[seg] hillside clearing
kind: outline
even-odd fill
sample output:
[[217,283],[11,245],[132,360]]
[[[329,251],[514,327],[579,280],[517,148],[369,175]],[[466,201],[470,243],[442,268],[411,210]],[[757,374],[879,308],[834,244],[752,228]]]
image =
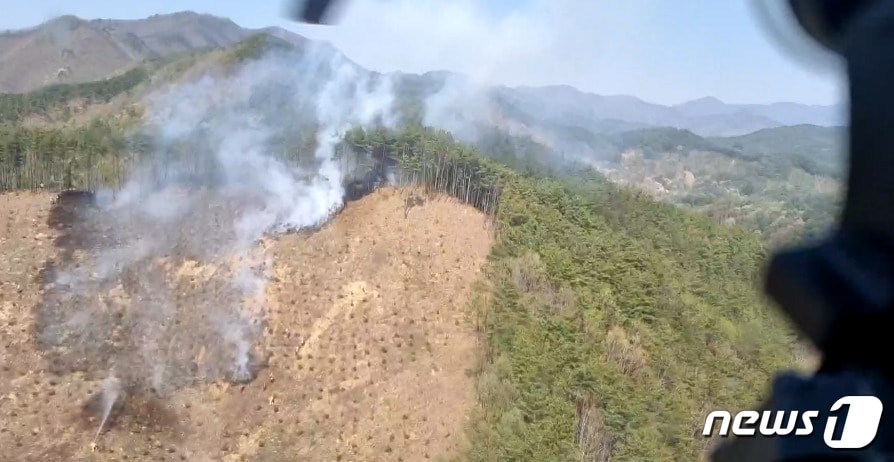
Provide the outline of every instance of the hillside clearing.
[[[483,213],[450,199],[430,199],[405,213],[405,191],[387,187],[348,205],[335,219],[317,233],[287,235],[261,243],[260,251],[273,262],[274,273],[267,287],[267,329],[262,340],[268,361],[255,380],[243,386],[217,383],[177,389],[169,398],[134,397],[126,401],[109,428],[91,447],[99,422],[83,407],[101,387],[101,381],[82,373],[54,375],[36,342],[34,307],[40,303],[43,290],[35,276],[48,259],[57,258],[53,240],[58,232],[46,225],[54,195],[35,193],[0,194],[0,250],[5,257],[0,265],[0,360],[0,447],[11,449],[2,456],[22,461],[67,460],[172,460],[382,460],[424,460],[457,455],[467,444],[463,430],[474,402],[475,327],[467,309],[470,292],[493,242]],[[182,274],[201,274],[203,268],[180,268]]]

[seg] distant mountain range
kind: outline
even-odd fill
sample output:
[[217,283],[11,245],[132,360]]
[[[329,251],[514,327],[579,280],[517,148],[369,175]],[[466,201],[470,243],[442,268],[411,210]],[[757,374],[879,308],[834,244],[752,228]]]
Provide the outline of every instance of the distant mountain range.
[[643,101],[636,97],[624,95],[606,96],[586,93],[569,86],[549,86],[541,87],[502,88],[503,97],[517,108],[526,112],[539,114],[543,119],[567,122],[575,121],[581,125],[613,125],[618,129],[653,127],[669,127],[686,129],[703,136],[728,136],[741,135],[763,129],[791,125],[807,124],[821,126],[836,126],[844,124],[845,111],[842,105],[821,106],[792,103],[750,104],[727,104],[714,97],[708,97],[672,106],[667,106]]
[[[780,127],[806,125],[821,127],[838,126],[844,124],[844,109],[841,105],[819,106],[790,103],[756,104],[727,104],[711,96],[672,106],[650,103],[628,95],[607,96],[588,93],[566,85],[537,87],[517,87],[495,86],[476,90],[475,122],[494,125],[530,136],[572,156],[595,156],[618,149],[617,134],[627,131],[665,127],[689,131],[701,137],[721,137],[736,136]],[[67,82],[73,83],[101,79],[133,67],[142,61],[186,52],[229,47],[255,34],[266,33],[293,44],[305,44],[308,39],[280,28],[246,29],[227,19],[189,11],[134,20],[81,19],[73,16],[63,16],[29,29],[0,33],[0,92],[26,92],[52,83]],[[469,81],[463,75],[437,70],[421,75],[394,73],[402,98],[418,101],[439,92],[450,83]]]

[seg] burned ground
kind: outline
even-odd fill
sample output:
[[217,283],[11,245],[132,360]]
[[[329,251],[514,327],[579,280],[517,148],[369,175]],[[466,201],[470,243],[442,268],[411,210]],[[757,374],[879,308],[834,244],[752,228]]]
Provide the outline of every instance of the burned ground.
[[[102,235],[71,233],[81,212],[91,213],[91,197],[70,197],[53,213],[53,195],[26,193],[0,195],[0,252],[5,256],[0,266],[0,439],[1,460],[253,460],[426,460],[451,455],[463,449],[465,419],[475,400],[471,375],[476,337],[468,316],[468,296],[492,242],[482,213],[447,199],[428,200],[404,217],[406,191],[386,187],[348,204],[334,220],[313,233],[294,233],[262,241],[256,249],[257,259],[269,262],[270,273],[257,348],[265,360],[254,381],[236,384],[229,380],[186,381],[162,393],[129,393],[115,404],[105,431],[91,448],[99,423],[100,395],[107,366],[102,352],[72,349],[70,343],[47,345],[40,335],[46,328],[41,310],[56,294],[41,271],[48,262],[58,266],[71,264]],[[175,293],[173,319],[197,326],[186,308],[201,300],[202,288],[221,275],[222,269],[187,257],[156,262],[152,273],[162,276]],[[200,331],[181,338],[164,351],[181,353],[183,364],[194,363],[192,345],[202,344]],[[99,333],[114,326],[92,326],[87,332]],[[112,342],[104,348],[122,348]]]

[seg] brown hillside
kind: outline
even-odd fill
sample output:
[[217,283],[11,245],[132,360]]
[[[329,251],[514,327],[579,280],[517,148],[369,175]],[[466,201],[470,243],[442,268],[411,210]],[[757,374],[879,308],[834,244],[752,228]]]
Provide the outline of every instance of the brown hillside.
[[63,82],[74,83],[99,80],[120,72],[144,60],[197,50],[228,47],[260,31],[296,43],[303,42],[303,37],[278,28],[269,28],[258,31],[243,28],[228,19],[190,12],[173,13],[136,20],[86,20],[71,16],[63,16],[29,29],[0,33],[0,92],[25,92],[50,84]]
[[[132,397],[118,403],[111,426],[91,447],[98,424],[89,404],[102,382],[80,373],[53,375],[35,336],[34,310],[43,296],[37,275],[46,260],[60,257],[54,242],[58,232],[48,226],[52,195],[23,193],[0,196],[0,350],[0,460],[33,461],[60,460],[183,460],[197,461],[388,460],[420,461],[448,456],[461,449],[467,413],[474,402],[473,380],[468,373],[473,366],[474,328],[466,308],[471,289],[492,243],[481,212],[448,199],[428,200],[405,213],[405,191],[385,188],[347,206],[331,223],[315,233],[286,235],[260,244],[258,251],[272,259],[274,269],[267,290],[267,328],[263,341],[268,360],[256,379],[245,385],[218,383],[179,389],[169,398]],[[185,265],[171,270],[172,279],[213,277],[215,269]]]

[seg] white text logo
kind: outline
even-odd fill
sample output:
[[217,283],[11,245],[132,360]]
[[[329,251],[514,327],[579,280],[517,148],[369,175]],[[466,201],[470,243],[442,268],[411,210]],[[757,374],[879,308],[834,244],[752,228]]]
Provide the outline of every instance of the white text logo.
[[[815,432],[815,424],[822,414],[820,410],[796,411],[763,411],[745,410],[733,416],[728,411],[714,411],[707,416],[703,432],[703,436],[712,436],[716,422],[720,422],[718,435],[726,437],[731,434],[741,437],[751,437],[759,434],[765,436],[808,436]],[[845,396],[834,403],[825,415],[825,422],[823,437],[827,447],[838,449],[858,449],[865,448],[875,439],[883,410],[883,403],[876,396]]]

